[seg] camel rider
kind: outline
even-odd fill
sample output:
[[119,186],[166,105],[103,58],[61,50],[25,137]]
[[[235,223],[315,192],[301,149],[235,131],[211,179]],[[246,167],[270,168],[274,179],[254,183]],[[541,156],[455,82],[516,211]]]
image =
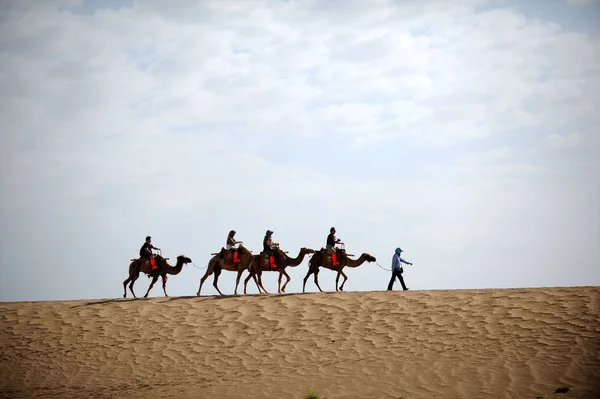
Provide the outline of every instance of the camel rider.
[[152,270],[156,270],[158,268],[155,263],[154,253],[153,255],[152,250],[152,249],[156,250],[160,250],[160,248],[156,247],[154,247],[151,243],[151,236],[147,236],[145,242],[140,249],[139,254],[141,259],[149,259],[152,267]]
[[272,237],[273,231],[267,230],[265,236],[263,240],[263,252],[268,255],[269,255],[271,267],[274,269],[278,268],[275,262],[275,256],[278,256],[279,243],[273,242]]
[[242,241],[238,241],[234,239],[236,232],[237,231],[231,230],[228,235],[226,245],[226,249],[232,252],[233,254],[233,262],[238,263],[242,261],[237,257],[239,256],[238,252],[238,248],[235,245],[244,243]]
[[327,237],[326,247],[327,253],[330,253],[332,257],[332,262],[335,267],[341,263],[337,261],[337,255],[335,245],[338,244],[343,244],[340,239],[336,238],[335,235],[336,231],[335,227],[331,227],[330,232],[330,233]]

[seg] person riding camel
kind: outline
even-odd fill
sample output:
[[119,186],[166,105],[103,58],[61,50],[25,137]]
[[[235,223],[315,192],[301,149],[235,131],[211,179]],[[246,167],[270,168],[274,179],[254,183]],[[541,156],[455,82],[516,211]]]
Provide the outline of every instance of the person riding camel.
[[339,239],[335,237],[336,230],[333,226],[332,228],[331,226],[330,233],[327,237],[326,247],[327,253],[330,253],[332,257],[332,263],[335,267],[341,263],[337,260],[337,255],[335,245],[338,244],[343,244],[340,239]]
[[155,262],[155,256],[152,252],[152,249],[156,250],[160,250],[160,248],[156,247],[154,247],[151,243],[151,236],[147,236],[145,242],[140,249],[139,254],[141,259],[145,260],[149,260],[152,268],[152,270],[156,270],[158,267]]
[[273,242],[272,237],[273,231],[267,230],[265,236],[263,240],[263,252],[268,255],[270,260],[270,264],[273,269],[277,268],[275,261],[275,257],[278,257],[279,243]]
[[228,235],[226,245],[226,249],[232,252],[233,254],[233,263],[238,263],[242,261],[237,257],[239,256],[238,249],[236,246],[238,244],[244,244],[242,243],[244,242],[235,240],[234,237],[237,231],[231,230]]

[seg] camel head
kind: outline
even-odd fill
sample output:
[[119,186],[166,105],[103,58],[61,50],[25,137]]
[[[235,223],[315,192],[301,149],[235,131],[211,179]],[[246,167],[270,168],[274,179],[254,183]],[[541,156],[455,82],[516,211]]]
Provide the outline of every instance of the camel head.
[[367,262],[375,262],[376,260],[377,259],[373,256],[369,254],[365,253],[365,258]]
[[312,249],[303,247],[301,248],[301,252],[304,252],[308,254],[314,254],[316,251]]
[[181,261],[182,261],[183,264],[192,263],[192,260],[184,255],[179,255],[177,258],[178,262]]

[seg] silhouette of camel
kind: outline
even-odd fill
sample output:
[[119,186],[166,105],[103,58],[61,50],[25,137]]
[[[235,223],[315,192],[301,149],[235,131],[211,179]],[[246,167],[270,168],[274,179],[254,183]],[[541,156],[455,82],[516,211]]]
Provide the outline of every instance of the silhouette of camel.
[[[309,269],[303,281],[303,292],[305,292],[305,285],[310,275],[314,273],[314,281],[321,293],[323,290],[319,287],[318,279],[319,267],[324,267],[331,270],[337,271],[336,282],[336,291],[343,291],[343,287],[347,279],[347,277],[342,270],[345,266],[354,268],[362,265],[365,261],[370,262],[375,262],[376,258],[369,254],[364,253],[357,259],[351,259],[349,256],[344,249],[336,249],[338,263],[340,264],[334,266],[331,259],[331,254],[326,253],[326,249],[322,249],[314,253],[309,262]],[[340,275],[344,276],[344,280],[338,290],[338,284]]]
[[[276,257],[276,261],[277,268],[271,268],[269,261],[269,256],[263,253],[260,254],[260,256],[253,259],[249,266],[249,275],[244,282],[244,294],[246,294],[247,283],[249,279],[255,276],[258,276],[258,284],[266,294],[267,291],[262,284],[262,271],[279,271],[278,288],[278,293],[284,292],[287,285],[291,279],[285,270],[286,267],[295,267],[299,265],[303,262],[305,255],[315,253],[315,251],[311,249],[302,247],[296,258],[291,258],[284,251],[279,250],[279,257]],[[287,280],[283,286],[281,286],[282,276],[285,275]]]
[[177,256],[177,262],[175,267],[171,266],[167,263],[168,258],[164,258],[159,255],[155,255],[156,270],[152,270],[149,260],[139,258],[137,259],[132,259],[129,268],[129,277],[123,282],[124,292],[123,298],[126,298],[127,293],[126,288],[127,283],[130,282],[129,288],[134,298],[137,298],[133,290],[133,286],[135,282],[139,277],[140,270],[152,278],[152,281],[144,297],[145,299],[160,276],[162,277],[163,289],[166,297],[168,297],[166,290],[167,276],[168,274],[175,275],[179,274],[184,264],[191,263],[191,259],[183,255]]
[[[202,286],[204,282],[210,275],[214,273],[214,280],[213,285],[220,295],[224,295],[217,286],[218,278],[222,270],[237,272],[236,286],[235,287],[234,295],[237,295],[237,290],[241,276],[244,270],[248,269],[249,265],[254,257],[258,257],[260,255],[252,255],[251,251],[250,251],[241,244],[239,245],[238,254],[239,263],[233,263],[233,260],[228,259],[231,252],[223,248],[209,260],[206,273],[201,279],[197,296],[200,296]],[[260,291],[256,277],[254,279]]]

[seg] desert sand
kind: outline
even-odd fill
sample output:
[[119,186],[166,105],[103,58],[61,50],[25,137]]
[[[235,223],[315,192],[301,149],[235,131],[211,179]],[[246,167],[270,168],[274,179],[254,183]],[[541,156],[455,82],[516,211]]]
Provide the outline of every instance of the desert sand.
[[[362,292],[189,297],[0,303],[0,398],[300,398],[313,391],[322,398],[600,398],[600,287]],[[559,388],[569,388],[567,393],[554,393]]]

